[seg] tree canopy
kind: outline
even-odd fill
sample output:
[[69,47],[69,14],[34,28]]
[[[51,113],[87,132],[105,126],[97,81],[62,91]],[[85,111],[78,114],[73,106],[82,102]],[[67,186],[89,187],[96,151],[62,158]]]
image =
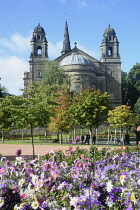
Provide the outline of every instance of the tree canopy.
[[125,93],[126,97],[126,101],[125,99],[127,105],[131,106],[132,110],[133,109],[135,104],[137,101],[137,100],[140,96],[140,63],[137,63],[137,64],[133,66],[128,74],[127,73],[126,80],[127,88],[123,91],[127,92]]
[[64,70],[60,67],[58,62],[55,60],[51,61],[47,61],[43,72],[43,76],[41,84],[44,85],[52,85],[50,86],[54,85],[63,86],[61,85],[67,84],[68,86],[69,78],[68,80],[68,76],[69,75],[65,74]]
[[133,111],[132,111],[130,106],[124,105],[120,106],[118,106],[108,112],[108,119],[107,119],[111,126],[112,127],[118,129],[119,129],[123,132],[125,129],[129,129],[131,125],[132,126],[135,123],[136,119],[136,117],[134,115]]
[[67,131],[69,131],[72,127],[74,122],[72,120],[70,116],[69,107],[70,109],[71,103],[71,96],[69,92],[68,92],[66,88],[63,88],[57,92],[57,97],[56,95],[55,101],[57,105],[56,105],[54,117],[53,115],[50,119],[50,121],[51,121],[49,125],[49,129],[56,132],[60,132],[61,133],[61,137],[60,142],[62,145],[62,132]]
[[92,128],[96,128],[100,125],[106,120],[108,111],[111,107],[110,106],[110,97],[106,91],[103,95],[100,90],[96,90],[93,88],[89,87],[87,88],[86,88],[79,93],[75,93],[73,99],[72,104],[70,108],[71,116],[75,122],[79,125],[89,129],[91,134],[90,135],[92,138]]

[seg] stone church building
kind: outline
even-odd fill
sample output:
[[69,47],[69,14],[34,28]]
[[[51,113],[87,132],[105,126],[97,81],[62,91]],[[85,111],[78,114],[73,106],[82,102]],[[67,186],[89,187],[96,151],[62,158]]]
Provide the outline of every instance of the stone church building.
[[[67,20],[65,24],[64,35],[63,46],[60,57],[56,58],[57,61],[59,61],[59,64],[70,77],[71,84],[70,89],[80,92],[79,91],[86,86],[90,86],[96,89],[100,89],[102,93],[107,92],[109,93],[114,106],[118,106],[122,104],[121,85],[121,61],[119,51],[119,43],[114,29],[109,25],[105,30],[103,35],[103,39],[100,46],[101,50],[101,56],[100,61],[84,52],[77,47],[77,43],[74,43],[75,45],[73,49],[71,49]],[[45,61],[48,60],[48,44],[43,26],[42,28],[39,23],[34,29],[30,44],[31,44],[31,51],[29,63],[30,67],[29,72],[24,72],[24,89],[29,89],[30,85],[34,82],[38,82],[42,80],[42,72],[44,69]]]

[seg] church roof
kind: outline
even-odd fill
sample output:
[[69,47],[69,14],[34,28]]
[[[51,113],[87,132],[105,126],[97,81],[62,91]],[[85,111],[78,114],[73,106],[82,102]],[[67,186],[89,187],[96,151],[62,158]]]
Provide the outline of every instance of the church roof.
[[39,22],[38,27],[37,25],[34,29],[34,33],[39,33],[37,32],[41,33],[45,33],[44,28],[40,26],[40,24]]
[[115,31],[111,26],[110,28],[110,23],[109,25],[105,30],[104,35],[107,34],[116,34]]
[[67,56],[63,59],[61,61],[59,65],[61,66],[72,65],[81,65],[94,66],[93,62],[86,57],[87,56],[81,55],[81,54],[77,52],[73,52],[73,53]]

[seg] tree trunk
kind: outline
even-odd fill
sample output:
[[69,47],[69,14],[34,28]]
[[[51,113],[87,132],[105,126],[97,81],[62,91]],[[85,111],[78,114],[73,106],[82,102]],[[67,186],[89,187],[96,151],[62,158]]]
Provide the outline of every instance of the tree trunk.
[[31,125],[31,137],[32,145],[33,155],[33,159],[35,159],[35,154],[34,145],[33,132],[33,127]]
[[60,132],[60,144],[62,144],[62,132]]
[[2,143],[4,143],[4,131],[2,131]]
[[92,128],[90,128],[89,132],[90,130],[90,145],[92,145],[93,144],[92,139]]
[[22,142],[24,139],[24,133],[22,128]]

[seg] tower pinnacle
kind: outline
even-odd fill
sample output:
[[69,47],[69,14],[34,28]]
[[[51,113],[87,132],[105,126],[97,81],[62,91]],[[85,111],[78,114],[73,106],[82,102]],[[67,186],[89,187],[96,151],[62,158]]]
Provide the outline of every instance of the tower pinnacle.
[[69,35],[68,26],[67,21],[66,19],[65,26],[64,35],[63,48],[61,52],[62,56],[63,55],[70,51],[71,49]]

